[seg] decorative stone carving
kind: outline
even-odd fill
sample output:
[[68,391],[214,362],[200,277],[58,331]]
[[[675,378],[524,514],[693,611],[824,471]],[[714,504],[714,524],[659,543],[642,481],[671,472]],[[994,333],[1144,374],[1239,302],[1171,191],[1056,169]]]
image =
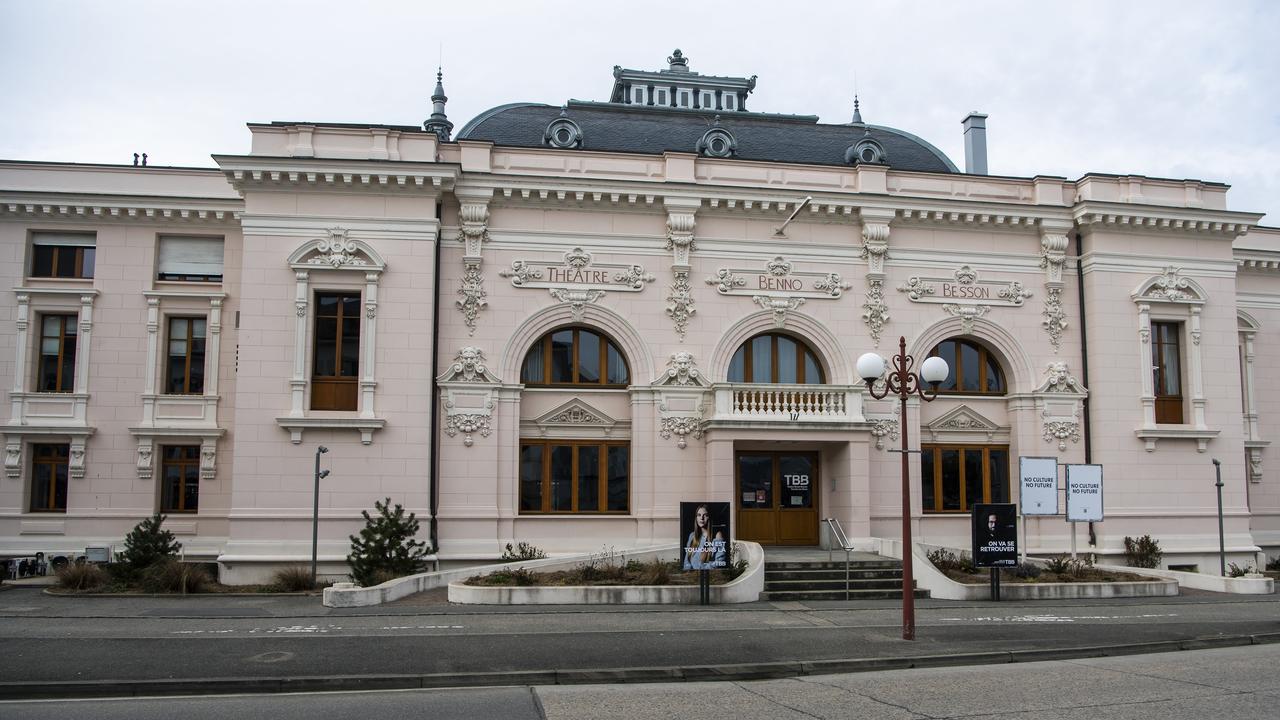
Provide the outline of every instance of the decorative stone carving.
[[565,265],[579,270],[590,264],[592,255],[579,247],[576,247],[564,254]]
[[489,210],[487,202],[472,202],[462,201],[459,214],[461,222],[459,240],[463,242],[465,246],[464,255],[466,260],[474,260],[478,263],[482,255],[483,243],[488,240],[487,222],[489,218]]
[[601,417],[593,413],[586,408],[575,406],[566,409],[548,418],[549,422],[563,423],[568,424],[599,424],[603,422]]
[[152,479],[153,473],[153,448],[151,440],[143,437],[139,442],[136,453],[136,470],[138,479],[147,480]]
[[580,399],[574,398],[530,421],[526,420],[522,425],[521,433],[525,435],[535,434],[546,437],[585,438],[601,438],[614,436],[615,430],[621,430],[625,437],[625,429],[629,428],[629,421],[620,422],[610,417],[605,413]]
[[482,437],[487,437],[491,434],[490,415],[474,414],[452,414],[447,417],[446,425],[444,431],[450,437],[454,437],[460,432],[464,434],[463,445],[470,448],[474,444],[473,435],[478,432]]
[[82,479],[85,475],[85,458],[86,450],[83,438],[73,438],[69,450],[68,474],[71,479]]
[[887,222],[876,222],[864,221],[861,232],[863,241],[860,256],[868,262],[869,268],[869,273],[880,274],[884,273],[884,262],[888,256],[888,241],[891,228]]
[[200,475],[202,480],[210,481],[216,478],[216,448],[210,445],[202,446],[201,454]]
[[919,276],[911,277],[897,289],[906,294],[911,302],[959,304],[967,301],[1015,307],[1019,307],[1032,295],[1019,280],[983,280],[979,278],[979,273],[966,265],[956,270],[950,278]]
[[796,310],[805,303],[805,298],[799,297],[781,298],[769,296],[756,295],[751,299],[762,308],[773,312],[775,327],[785,327],[787,310]]
[[915,301],[920,301],[925,295],[932,295],[936,293],[936,288],[927,284],[921,277],[911,277],[902,285],[897,289],[901,292],[906,292],[910,300]]
[[1062,361],[1053,361],[1046,365],[1045,373],[1046,378],[1037,389],[1037,392],[1054,393],[1072,393],[1087,394],[1087,390],[1079,384],[1076,378],[1069,373],[1067,363]]
[[642,290],[645,283],[654,282],[655,276],[651,273],[647,273],[640,265],[631,265],[624,270],[613,275],[613,279],[626,285],[636,290]]
[[1046,442],[1052,442],[1057,441],[1059,451],[1066,451],[1066,440],[1069,439],[1078,444],[1080,439],[1079,424],[1077,420],[1071,420],[1049,420],[1044,423],[1043,437]]
[[474,335],[479,312],[487,307],[487,294],[483,287],[483,278],[480,272],[480,263],[466,263],[464,267],[464,273],[461,279],[461,285],[457,293],[460,297],[455,302],[455,306],[463,314],[469,335]]
[[1007,437],[1009,431],[1007,427],[1001,427],[972,408],[966,405],[961,405],[945,413],[921,429],[930,434],[932,442],[937,442],[940,436],[946,437],[947,441],[966,442],[994,442],[998,437]]
[[1069,241],[1065,233],[1047,232],[1042,235],[1041,241],[1042,251],[1040,267],[1046,270],[1046,284],[1061,283],[1063,268],[1065,264],[1067,246]]
[[513,260],[510,270],[503,270],[499,272],[500,277],[511,278],[513,286],[520,287],[525,286],[532,281],[541,280],[543,277],[543,272],[523,260]]
[[1033,295],[1030,291],[1025,290],[1021,282],[1017,281],[1011,281],[1008,286],[998,292],[998,297],[1007,300],[1016,306],[1021,306],[1026,299]]
[[782,256],[776,256],[766,264],[766,269],[769,274],[775,277],[783,277],[790,274],[793,266],[792,263],[785,261]]
[[960,318],[962,331],[967,334],[972,334],[976,319],[983,317],[989,312],[990,307],[985,305],[971,305],[943,304],[943,310],[952,316]]
[[839,273],[828,273],[825,278],[814,283],[814,288],[818,290],[826,291],[831,297],[836,298],[840,297],[844,290],[852,288],[852,283],[845,282]]
[[663,439],[670,439],[674,434],[677,438],[677,447],[684,450],[687,446],[687,437],[691,436],[695,439],[701,439],[703,432],[703,422],[698,418],[686,416],[666,416],[661,418],[660,425],[660,434]]
[[[693,213],[685,213],[669,212],[667,223],[668,230],[666,248],[668,250],[683,250],[691,252],[696,250],[696,242],[693,234],[695,225],[695,217]],[[682,263],[678,257],[675,264],[687,264],[687,258]]]
[[5,468],[6,477],[10,479],[17,479],[21,477],[22,471],[22,445],[20,440],[16,442],[11,440],[6,443],[4,464]]
[[1171,302],[1180,302],[1195,299],[1189,279],[1180,276],[1181,268],[1169,266],[1164,269],[1164,273],[1155,279],[1141,296],[1145,298],[1161,300]]
[[1260,483],[1263,479],[1262,448],[1247,448],[1247,471],[1249,482],[1254,483]]
[[606,294],[604,290],[574,290],[563,288],[553,288],[549,290],[551,296],[562,302],[570,305],[572,318],[576,321],[581,321],[586,304],[594,303]]
[[971,269],[969,265],[965,265],[955,271],[954,276],[957,282],[964,285],[971,285],[977,280],[977,273]]
[[899,439],[898,419],[894,418],[877,418],[875,419],[869,419],[872,424],[870,432],[875,439],[875,447],[879,450],[883,450],[884,444],[884,439],[886,436],[893,440]]
[[1062,287],[1048,287],[1046,294],[1045,306],[1042,313],[1043,317],[1042,326],[1048,334],[1055,353],[1059,351],[1063,333],[1067,328],[1066,313],[1063,308],[1061,295]]
[[663,375],[653,384],[667,386],[696,387],[707,387],[708,383],[695,366],[694,356],[690,353],[682,351],[671,354],[668,361],[667,368]]
[[440,381],[474,383],[495,383],[499,380],[489,372],[484,354],[480,348],[472,346],[464,346],[457,353],[452,363],[440,378]]
[[716,275],[706,280],[706,284],[716,286],[717,292],[724,294],[729,294],[733,289],[738,288],[745,287],[746,283],[746,279],[735,274],[730,270],[726,268],[722,268],[717,271]]
[[665,312],[674,322],[676,331],[682,341],[685,338],[690,317],[696,312],[689,279],[689,270],[673,270],[674,280],[667,298],[668,303]]
[[364,258],[357,255],[358,246],[347,238],[347,230],[336,227],[329,229],[329,238],[318,242],[316,246],[317,255],[309,258],[307,262],[311,264],[326,265],[336,268],[345,266],[362,265],[369,264]]
[[889,322],[890,317],[883,291],[883,279],[868,279],[868,289],[863,307],[862,317],[868,328],[874,343],[878,346],[879,340],[885,325]]

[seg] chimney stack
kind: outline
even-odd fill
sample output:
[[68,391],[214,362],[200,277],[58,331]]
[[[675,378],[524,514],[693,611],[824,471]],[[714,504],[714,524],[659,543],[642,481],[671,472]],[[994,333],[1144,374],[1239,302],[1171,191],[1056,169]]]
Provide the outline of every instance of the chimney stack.
[[971,174],[988,175],[987,160],[986,121],[988,115],[974,111],[961,121],[964,129],[965,157],[965,172]]

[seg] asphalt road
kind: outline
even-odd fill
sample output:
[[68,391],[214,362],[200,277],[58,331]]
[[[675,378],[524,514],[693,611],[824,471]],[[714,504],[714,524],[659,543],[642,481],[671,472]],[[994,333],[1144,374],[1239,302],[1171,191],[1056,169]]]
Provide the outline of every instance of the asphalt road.
[[25,589],[0,593],[0,675],[5,683],[58,681],[373,676],[685,666],[869,658],[913,657],[1000,651],[1025,651],[1280,633],[1280,606],[1275,596],[1247,597],[1202,594],[1159,599],[1012,603],[924,601],[917,604],[918,640],[910,643],[900,639],[900,611],[897,603],[768,603],[710,608],[482,608],[400,605],[358,612],[323,609],[315,598],[56,598]]
[[296,720],[389,717],[453,719],[556,720],[686,718],[701,720],[798,720],[815,718],[881,720],[982,718],[986,720],[1086,720],[1107,719],[1212,720],[1273,720],[1280,698],[1273,671],[1280,659],[1280,644],[1227,649],[1022,664],[904,670],[748,682],[551,686],[449,690],[67,701],[60,700],[0,702],[0,716],[12,720],[127,720],[221,720],[228,717],[269,717],[275,720]]

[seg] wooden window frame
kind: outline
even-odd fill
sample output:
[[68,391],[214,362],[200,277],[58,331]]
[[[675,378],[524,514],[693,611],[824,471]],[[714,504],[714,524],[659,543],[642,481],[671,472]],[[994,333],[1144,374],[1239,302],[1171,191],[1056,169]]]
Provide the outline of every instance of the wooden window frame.
[[[939,348],[945,342],[955,343],[956,351],[953,357],[943,358],[953,370],[955,379],[955,389],[938,388],[937,393],[951,395],[980,395],[1003,396],[1008,394],[1008,386],[1007,377],[999,360],[985,345],[965,338],[951,337],[939,342],[929,353],[929,357],[940,357]],[[961,344],[974,348],[978,353],[978,390],[963,390],[964,371],[963,354],[960,349]],[[1000,380],[1001,390],[989,390],[988,368],[994,364]]]
[[[554,329],[542,336],[526,354],[521,364],[521,382],[529,387],[595,387],[609,389],[625,389],[629,386],[631,378],[629,364],[619,345],[608,336],[591,328],[568,326]],[[552,342],[553,335],[570,330],[574,333],[570,348],[571,362],[571,376],[575,379],[570,382],[552,382],[553,372],[552,361],[553,357]],[[579,381],[580,337],[581,332],[593,334],[600,339],[598,358],[598,381]],[[622,383],[608,383],[608,350],[611,345],[616,350],[622,362],[626,377],[626,381]],[[524,380],[524,370],[529,356],[535,352],[540,352],[543,360],[543,381]]]
[[[1004,451],[1007,465],[1010,461],[1009,445],[1001,444],[921,444],[921,453],[931,453],[933,457],[933,492],[934,506],[930,508],[923,505],[924,494],[923,485],[928,479],[924,478],[922,468],[921,486],[922,512],[926,514],[955,515],[971,513],[970,506],[977,502],[989,503],[1000,501],[992,498],[990,451]],[[941,453],[948,450],[961,451],[958,459],[959,475],[957,479],[959,486],[960,509],[945,509],[943,497],[943,466]],[[967,487],[964,457],[964,451],[981,451],[983,472],[982,488],[983,499],[967,502]],[[1006,483],[1012,483],[1012,476],[1006,466]],[[1012,488],[1006,488],[1007,493]]]
[[[312,323],[312,359],[310,409],[314,411],[357,411],[359,403],[359,390],[358,386],[360,359],[359,347],[363,330],[362,326],[356,337],[356,369],[354,375],[341,375],[344,344],[343,321],[354,318],[358,325],[363,325],[359,308],[353,316],[343,315],[344,299],[356,298],[360,306],[362,298],[360,292],[340,291],[315,291],[314,298],[316,311]],[[338,298],[335,328],[334,375],[317,375],[320,337],[319,328],[320,321],[331,317],[320,313],[321,298],[331,296]]]
[[[69,476],[70,445],[65,443],[40,443],[31,446],[31,479],[29,511],[35,513],[65,513],[67,509],[65,504],[69,491],[69,484],[66,480]],[[38,508],[34,505],[37,496],[36,487],[38,467],[49,467],[49,479],[54,485],[48,489],[49,507]],[[64,485],[62,495],[65,503],[60,507],[56,506],[57,492],[57,468],[60,466],[64,468]],[[41,456],[42,448],[55,448],[55,456],[51,458]]]
[[[749,384],[779,384],[778,375],[780,366],[778,342],[779,338],[784,338],[796,344],[797,384],[805,384],[822,385],[826,384],[825,373],[819,355],[802,339],[786,333],[766,332],[751,336],[740,345],[731,358],[741,351],[744,356],[743,382]],[[753,366],[754,358],[749,346],[757,339],[762,337],[770,338],[771,379],[767,381],[753,380],[754,370]],[[806,377],[806,352],[812,356],[820,377],[816,383],[809,382]]]
[[[201,445],[168,445],[160,447],[160,489],[159,512],[169,514],[194,514],[199,512],[199,494],[201,449]],[[168,496],[168,484],[167,470],[173,467],[179,467],[182,473],[179,487],[176,491],[176,498]],[[186,508],[186,489],[188,471],[194,476],[196,485],[196,507]],[[190,453],[190,457],[169,458],[166,451],[176,449]]]
[[[37,367],[36,392],[51,393],[74,393],[76,360],[75,355],[79,350],[78,316],[73,314],[47,313],[39,316],[40,326],[37,349]],[[58,340],[57,368],[54,382],[56,390],[43,390],[46,381],[44,357],[46,356],[43,350],[45,340],[53,337],[45,335],[45,321],[49,318],[59,318],[61,322],[61,330],[56,339]],[[70,377],[65,377],[64,371],[67,349],[67,337],[76,337],[76,344],[72,352]],[[69,335],[67,331],[68,326],[77,331]]]
[[[190,316],[175,315],[167,317],[166,329],[165,378],[165,394],[188,395],[202,395],[204,391],[204,372],[201,376],[201,387],[192,389],[192,381],[191,370],[193,363],[193,354],[192,349],[196,339],[193,333],[194,321],[199,320],[205,322],[205,333],[198,338],[201,342],[200,362],[203,366],[207,360],[205,356],[208,331],[208,319],[204,316]],[[173,339],[173,324],[174,320],[186,320],[188,324],[185,338],[187,351],[184,357],[184,365],[182,375],[182,390],[177,391],[172,390],[173,383],[172,366],[171,360],[174,356],[169,351],[169,344]]]
[[[1161,320],[1151,320],[1151,335],[1153,383],[1153,391],[1155,399],[1155,423],[1160,424],[1185,424],[1185,396],[1184,392],[1186,379],[1183,369],[1185,361],[1182,355],[1182,343],[1183,323],[1179,321]],[[1163,362],[1164,350],[1171,345],[1178,359],[1178,394],[1171,394],[1166,391],[1168,376]],[[1166,333],[1160,332],[1164,328],[1168,329]],[[1161,336],[1167,336],[1167,340]]]
[[[96,269],[96,245],[67,245],[33,242],[29,277],[40,278],[89,279],[95,278],[92,270]],[[60,254],[66,251],[74,251],[75,255],[74,272],[70,275],[60,275],[58,271]],[[36,254],[43,250],[51,250],[50,274],[36,274]],[[89,274],[85,274],[85,250],[94,250],[94,259]]]
[[[521,439],[519,455],[523,456],[525,447],[538,446],[543,447],[541,462],[541,508],[537,510],[520,509],[518,513],[526,515],[626,515],[630,514],[631,460],[630,441],[613,441],[570,439]],[[573,448],[571,456],[571,510],[551,510],[551,447],[566,446]],[[579,447],[594,447],[599,449],[599,467],[597,497],[601,507],[607,509],[583,510],[578,508]],[[627,508],[622,510],[608,510],[608,450],[612,447],[628,447],[627,488]],[[522,475],[518,480],[517,495],[523,491],[524,479]],[[518,498],[516,507],[520,508],[520,502]]]

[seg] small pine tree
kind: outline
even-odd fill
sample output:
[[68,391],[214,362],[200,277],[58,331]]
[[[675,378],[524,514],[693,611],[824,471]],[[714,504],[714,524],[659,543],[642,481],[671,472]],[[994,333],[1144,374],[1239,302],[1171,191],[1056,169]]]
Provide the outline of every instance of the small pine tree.
[[140,522],[126,537],[124,543],[125,549],[117,555],[116,560],[134,571],[140,571],[165,558],[176,556],[182,547],[172,532],[162,529],[162,524],[166,517],[157,513],[151,517]]
[[360,532],[359,536],[350,536],[352,550],[347,559],[353,579],[361,585],[366,587],[378,583],[374,580],[380,575],[392,574],[396,577],[420,572],[425,566],[426,542],[413,540],[420,527],[414,512],[406,515],[402,505],[397,504],[390,510],[391,500],[387,498],[382,502],[375,501],[376,519],[367,511],[361,511],[367,525]]

